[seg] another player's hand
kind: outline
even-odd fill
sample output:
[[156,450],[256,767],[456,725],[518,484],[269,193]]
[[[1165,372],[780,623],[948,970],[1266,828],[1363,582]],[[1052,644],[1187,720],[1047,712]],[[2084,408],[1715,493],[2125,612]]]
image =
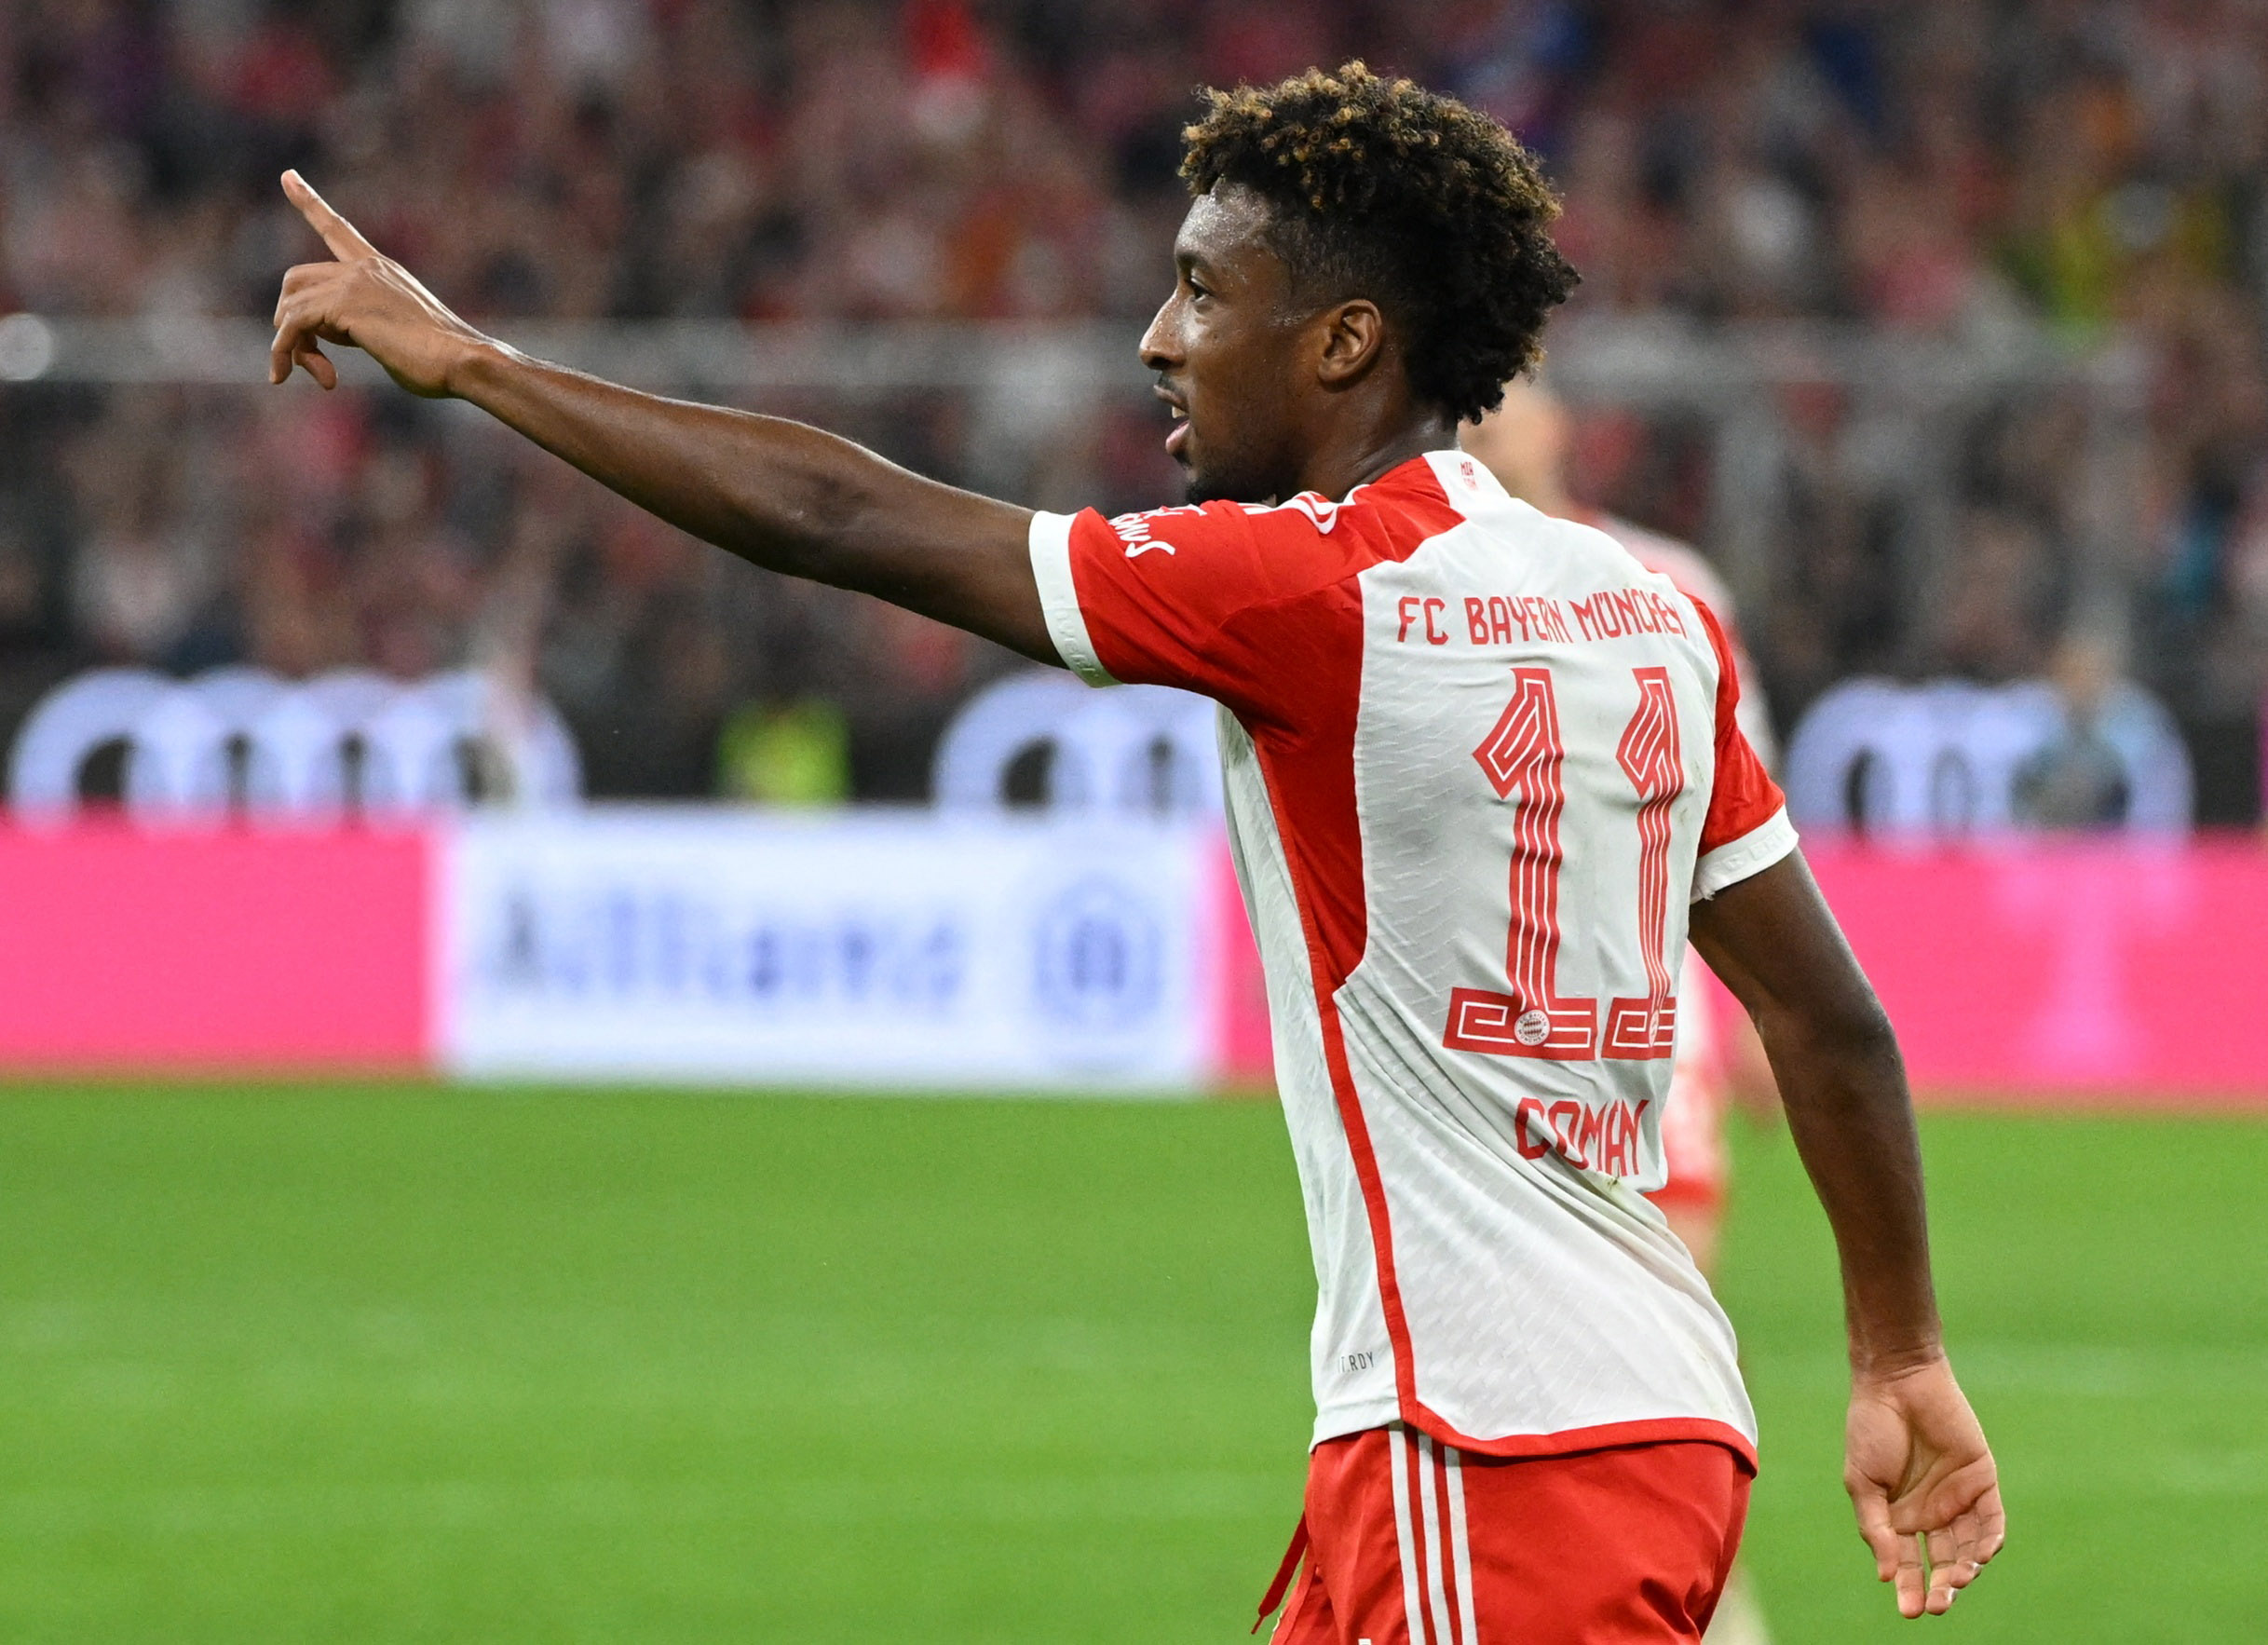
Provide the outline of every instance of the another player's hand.
[[1876,1557],[1879,1579],[1895,1584],[1898,1609],[1907,1619],[1949,1611],[1955,1596],[2000,1549],[2005,1537],[1996,1463],[1978,1422],[1942,1355],[1914,1367],[1856,1377],[1847,1420],[1845,1480],[1862,1534]]
[[334,261],[296,265],[286,273],[275,316],[276,335],[271,347],[270,382],[281,385],[297,364],[327,390],[336,386],[336,370],[319,347],[321,341],[352,345],[371,355],[401,387],[427,398],[447,394],[452,368],[487,339],[448,309],[399,264],[382,255],[294,171],[283,173],[284,193],[332,252]]

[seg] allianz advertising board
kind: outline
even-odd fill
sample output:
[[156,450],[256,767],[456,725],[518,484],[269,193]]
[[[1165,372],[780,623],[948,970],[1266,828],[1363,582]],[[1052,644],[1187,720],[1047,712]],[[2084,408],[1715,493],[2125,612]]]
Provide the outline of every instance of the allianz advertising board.
[[651,809],[526,819],[474,815],[456,825],[441,899],[444,951],[440,1026],[445,1063],[459,1073],[829,1083],[1196,1090],[1211,1076],[1215,987],[1205,890],[1218,844],[1206,825],[1022,823],[997,816],[956,820],[916,814],[802,820]]

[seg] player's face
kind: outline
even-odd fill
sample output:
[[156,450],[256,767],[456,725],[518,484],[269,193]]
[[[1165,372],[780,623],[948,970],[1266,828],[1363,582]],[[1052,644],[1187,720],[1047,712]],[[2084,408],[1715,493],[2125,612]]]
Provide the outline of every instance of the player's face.
[[1270,209],[1262,197],[1236,184],[1223,184],[1193,201],[1175,245],[1175,285],[1140,343],[1143,362],[1160,376],[1159,394],[1178,415],[1165,448],[1186,472],[1191,500],[1275,501],[1296,491],[1302,462],[1298,411],[1306,316],[1294,314],[1289,270],[1266,240]]

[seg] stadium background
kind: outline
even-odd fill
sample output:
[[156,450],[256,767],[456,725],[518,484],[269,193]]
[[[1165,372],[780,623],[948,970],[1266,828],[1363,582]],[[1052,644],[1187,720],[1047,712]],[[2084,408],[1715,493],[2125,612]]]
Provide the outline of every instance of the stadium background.
[[[1941,908],[1879,955],[1900,977],[2141,892],[2107,940],[2152,992],[2139,1035],[1996,1073],[1992,989],[1908,996],[1909,1041],[1963,1021],[1924,1124],[1957,1361],[2002,1448],[2017,1540],[1947,1628],[1983,1639],[2247,1639],[2268,1610],[2268,1326],[2258,1016],[2262,665],[2268,661],[2268,15],[2252,4],[971,4],[731,6],[695,0],[18,1],[0,23],[0,734],[93,668],[504,678],[556,705],[590,801],[706,801],[701,827],[928,799],[944,728],[1012,659],[880,605],[767,577],[671,534],[472,417],[375,387],[263,389],[260,331],[282,267],[314,251],[273,181],[293,164],[447,299],[515,341],[657,387],[812,418],[923,470],[1040,506],[1148,507],[1175,492],[1131,340],[1162,289],[1188,90],[1362,54],[1489,108],[1541,152],[1569,200],[1563,242],[1585,284],[1552,335],[1552,382],[1577,412],[1571,481],[1582,500],[1699,543],[1726,576],[1783,735],[1854,678],[2148,693],[2178,738],[2196,826],[2141,829],[2131,781],[2085,782],[2101,749],[2067,738],[2010,838],[1966,847],[2009,891],[1990,942]],[[120,747],[74,768],[75,829],[10,829],[0,1162],[0,1622],[17,1638],[1228,1638],[1273,1563],[1297,1500],[1307,1276],[1282,1135],[1265,1105],[958,1101],[304,1082],[334,1063],[433,1064],[316,1048],[269,1059],[135,1037],[139,1012],[210,1020],[197,972],[274,1025],[296,955],[353,995],[370,975],[347,903],[329,938],[241,972],[256,888],[329,836],[126,830],[100,814],[135,781]],[[1778,1638],[1842,1640],[1890,1631],[1835,1487],[1839,1384],[1831,1260],[1783,1135],[1746,1133],[1724,1280],[1767,1430],[1750,1559]],[[1864,871],[1938,884],[1959,805],[1846,854]],[[251,850],[225,894],[164,902],[172,857]],[[472,761],[473,815],[410,835],[453,841],[525,819]]]

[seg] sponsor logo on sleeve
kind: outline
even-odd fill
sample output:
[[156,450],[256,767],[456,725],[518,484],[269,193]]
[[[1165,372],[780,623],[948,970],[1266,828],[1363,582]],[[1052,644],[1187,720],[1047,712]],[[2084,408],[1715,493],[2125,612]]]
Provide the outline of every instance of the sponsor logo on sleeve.
[[1202,511],[1196,506],[1183,505],[1143,512],[1120,515],[1108,521],[1111,528],[1125,546],[1125,554],[1128,559],[1135,559],[1153,549],[1162,550],[1171,555],[1177,552],[1175,544],[1152,536],[1160,522],[1170,517],[1198,515]]
[[[1175,517],[1203,516],[1204,509],[1199,505],[1180,505],[1142,512],[1125,514],[1109,519],[1108,524],[1125,547],[1126,558],[1135,559],[1156,548],[1175,555],[1176,545],[1157,535]],[[1299,494],[1279,505],[1249,503],[1238,505],[1246,515],[1259,516],[1280,511],[1291,511],[1306,517],[1322,535],[1329,535],[1335,528],[1342,504],[1311,492]]]

